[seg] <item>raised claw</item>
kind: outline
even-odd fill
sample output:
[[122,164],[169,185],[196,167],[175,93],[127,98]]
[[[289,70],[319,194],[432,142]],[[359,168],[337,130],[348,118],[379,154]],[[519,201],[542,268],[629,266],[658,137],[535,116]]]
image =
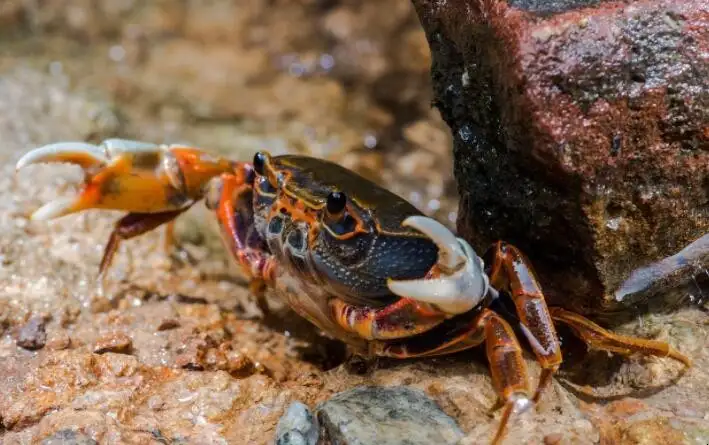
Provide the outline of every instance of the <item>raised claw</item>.
[[409,280],[388,280],[388,287],[394,293],[401,296],[414,299],[435,305],[447,313],[452,315],[466,312],[478,305],[485,296],[489,288],[488,278],[483,269],[483,263],[467,242],[451,233],[448,229],[436,220],[422,216],[410,216],[402,224],[414,228],[430,237],[439,248],[438,261],[437,265],[441,271],[441,276],[437,278]]
[[79,165],[84,171],[84,185],[79,195],[73,198],[64,198],[48,203],[33,214],[31,219],[50,219],[91,208],[121,210],[136,213],[158,213],[183,209],[202,197],[204,185],[213,177],[232,168],[232,163],[223,159],[213,157],[198,149],[184,146],[166,145],[120,139],[109,139],[97,145],[80,142],[63,142],[46,145],[26,153],[15,165],[18,170],[35,163],[62,162]]

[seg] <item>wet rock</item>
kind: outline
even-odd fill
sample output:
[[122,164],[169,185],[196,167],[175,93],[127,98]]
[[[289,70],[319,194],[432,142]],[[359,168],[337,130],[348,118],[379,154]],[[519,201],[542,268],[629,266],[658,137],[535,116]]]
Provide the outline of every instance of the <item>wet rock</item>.
[[51,436],[44,439],[41,443],[43,445],[96,445],[99,443],[90,437],[80,432],[72,430],[61,430]]
[[276,433],[275,445],[316,445],[318,440],[318,429],[312,413],[308,407],[300,402],[294,402],[288,408],[286,412],[277,424]]
[[682,253],[662,274],[646,274],[629,292],[619,291],[632,271],[675,254],[709,231],[709,190],[706,179],[709,175],[709,60],[703,55],[709,42],[709,1],[654,0],[649,2],[534,1],[482,2],[414,0],[433,52],[432,74],[437,106],[452,131],[461,202],[458,223],[459,232],[482,251],[494,240],[505,239],[519,246],[532,258],[551,299],[583,312],[623,309],[644,301],[650,293],[685,283],[709,261],[707,243]]
[[35,350],[43,348],[47,340],[46,328],[46,319],[43,317],[33,317],[19,331],[17,339],[17,345],[25,349],[31,350]]
[[339,394],[316,407],[316,414],[324,440],[345,445],[399,445],[456,444],[464,435],[453,419],[447,415],[430,399],[422,391],[406,387],[359,387]]
[[130,354],[132,349],[132,339],[127,335],[120,332],[105,335],[99,338],[96,342],[93,349],[95,353],[100,354],[108,352]]

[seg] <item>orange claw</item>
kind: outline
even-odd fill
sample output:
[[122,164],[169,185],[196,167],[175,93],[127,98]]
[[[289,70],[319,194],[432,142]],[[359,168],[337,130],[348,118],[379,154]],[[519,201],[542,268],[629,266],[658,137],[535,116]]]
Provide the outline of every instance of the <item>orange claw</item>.
[[31,164],[49,162],[66,162],[81,166],[85,173],[84,186],[77,197],[54,200],[32,214],[32,219],[50,219],[91,208],[102,209],[122,210],[134,213],[158,213],[182,209],[202,198],[204,186],[211,178],[232,169],[232,162],[208,154],[198,149],[184,146],[155,144],[111,138],[98,146],[80,142],[66,142],[47,145],[28,152],[17,162],[17,170]]

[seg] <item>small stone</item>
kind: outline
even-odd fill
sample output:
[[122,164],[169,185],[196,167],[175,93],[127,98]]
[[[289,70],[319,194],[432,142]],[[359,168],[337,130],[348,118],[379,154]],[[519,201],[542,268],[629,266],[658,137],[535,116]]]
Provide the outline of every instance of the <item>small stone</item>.
[[246,355],[235,351],[225,351],[224,353],[226,360],[226,371],[230,373],[233,377],[242,378],[250,376],[257,372],[254,362]]
[[171,318],[166,318],[168,319],[163,319],[160,323],[157,328],[158,331],[162,331],[174,329],[179,327],[180,325],[179,321],[175,319]]
[[459,442],[464,435],[454,419],[445,414],[437,405],[420,390],[407,387],[359,387],[336,395],[329,400],[318,405],[316,415],[324,441],[349,445],[403,445],[454,444]]
[[101,354],[108,352],[130,354],[132,349],[132,339],[124,333],[117,332],[119,333],[113,333],[103,336],[97,340],[94,346],[94,353]]
[[46,329],[45,331],[46,323],[46,319],[43,317],[32,317],[20,330],[17,339],[17,345],[25,349],[32,350],[37,350],[44,347],[47,339]]
[[204,370],[205,368],[206,353],[208,349],[204,340],[196,338],[189,338],[185,342],[181,352],[175,359],[175,363],[178,367],[191,370]]
[[562,442],[563,438],[563,434],[556,432],[558,433],[552,433],[545,436],[543,440],[544,441],[544,445],[556,445]]
[[300,402],[294,402],[288,408],[277,424],[275,445],[316,445],[318,441],[318,429],[311,411],[306,405]]
[[46,348],[53,350],[61,350],[68,349],[71,345],[71,339],[66,331],[59,331],[51,332],[48,336],[46,344]]
[[68,429],[62,430],[44,439],[41,443],[43,445],[97,445],[98,443],[90,437],[80,432]]

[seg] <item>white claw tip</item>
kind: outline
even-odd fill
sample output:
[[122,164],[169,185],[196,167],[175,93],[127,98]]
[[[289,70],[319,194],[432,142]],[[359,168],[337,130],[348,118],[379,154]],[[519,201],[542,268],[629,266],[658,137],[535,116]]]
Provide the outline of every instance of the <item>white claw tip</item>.
[[94,164],[103,164],[108,161],[103,149],[95,145],[82,142],[60,142],[43,146],[32,150],[28,152],[19,159],[15,167],[16,171],[21,169],[31,164],[55,162],[75,162],[83,164],[89,163]]
[[463,264],[466,260],[465,255],[460,246],[457,238],[449,229],[435,219],[417,215],[406,218],[401,225],[416,229],[426,235],[434,241],[439,248],[439,259],[438,264],[445,269],[451,270],[456,268]]
[[482,263],[473,250],[464,240],[458,238],[444,226],[436,220],[421,216],[411,216],[404,221],[402,225],[414,228],[429,236],[439,249],[438,265],[442,273],[439,278],[431,279],[399,280],[389,280],[388,286],[391,291],[399,296],[411,298],[435,305],[448,314],[458,314],[463,313],[478,305],[485,296],[488,288],[488,280],[482,269]]
[[76,200],[76,198],[70,198],[60,198],[46,204],[32,214],[30,219],[33,221],[44,221],[66,215],[74,212],[73,208]]

